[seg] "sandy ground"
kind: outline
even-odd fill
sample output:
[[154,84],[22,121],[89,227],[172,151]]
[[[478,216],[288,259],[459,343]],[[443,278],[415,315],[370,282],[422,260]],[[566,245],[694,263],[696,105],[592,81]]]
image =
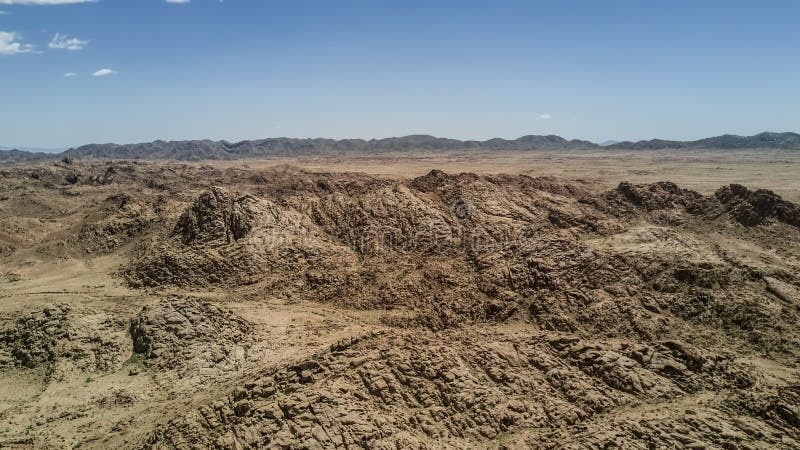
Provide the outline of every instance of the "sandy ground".
[[393,156],[280,158],[258,161],[219,162],[223,166],[267,167],[282,164],[291,164],[311,170],[363,172],[376,175],[413,177],[422,175],[434,168],[450,173],[469,172],[484,174],[508,173],[597,181],[610,188],[622,181],[645,183],[668,180],[705,194],[711,193],[720,186],[733,183],[770,189],[792,201],[800,201],[800,152],[775,150],[710,151],[655,150],[651,151],[574,151],[570,152],[536,151],[488,154],[484,153],[414,154]]

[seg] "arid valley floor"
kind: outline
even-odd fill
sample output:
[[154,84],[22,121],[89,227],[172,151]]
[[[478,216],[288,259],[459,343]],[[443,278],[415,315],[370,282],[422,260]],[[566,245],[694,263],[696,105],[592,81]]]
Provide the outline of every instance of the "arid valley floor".
[[197,163],[85,160],[0,165],[0,448],[133,448],[137,449],[342,448],[413,449],[432,448],[724,448],[800,448],[800,164],[798,151],[599,151],[413,154],[366,157],[315,157]]

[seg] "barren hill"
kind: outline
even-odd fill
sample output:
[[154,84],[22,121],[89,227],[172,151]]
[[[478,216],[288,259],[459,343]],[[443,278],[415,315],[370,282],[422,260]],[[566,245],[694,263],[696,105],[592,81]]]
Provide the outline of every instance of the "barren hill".
[[233,159],[284,156],[296,156],[343,153],[368,154],[378,154],[386,152],[470,150],[570,149],[593,148],[597,146],[591,142],[575,140],[569,141],[557,136],[525,136],[515,140],[493,139],[486,141],[463,141],[423,135],[413,135],[402,137],[366,140],[358,139],[345,139],[341,140],[325,139],[274,138],[233,143],[225,141],[179,141],[171,142],[157,141],[149,143],[122,145],[110,144],[99,144],[87,145],[68,150],[65,154],[81,159],[92,158],[125,158],[191,160],[214,159]]
[[37,164],[2,169],[0,231],[0,380],[0,416],[0,447],[181,448],[795,448],[800,444],[798,356],[800,300],[800,208],[770,191],[733,184],[706,196],[667,181],[642,184],[622,182],[610,190],[591,182],[516,175],[431,172],[411,178],[306,171],[289,166],[264,168],[111,161]]
[[673,141],[657,139],[648,141],[628,142],[619,142],[606,147],[614,149],[634,149],[638,150],[653,149],[735,149],[752,148],[791,149],[800,149],[800,134],[787,132],[783,133],[765,132],[752,136],[741,136],[729,134],[692,141]]
[[35,153],[16,150],[0,150],[0,162],[35,161],[45,159],[59,159],[65,157],[77,159],[129,159],[194,161],[251,159],[275,157],[294,157],[328,155],[374,155],[409,152],[450,152],[454,151],[477,152],[513,152],[539,150],[645,150],[668,149],[725,150],[750,149],[767,149],[800,150],[800,135],[793,133],[772,133],[767,132],[752,136],[725,135],[692,141],[674,141],[658,139],[634,142],[616,142],[610,145],[600,145],[584,140],[569,140],[553,135],[528,135],[512,140],[497,138],[481,141],[469,140],[465,141],[421,135],[366,140],[360,139],[304,139],[280,137],[236,142],[201,140],[173,141],[160,141],[132,144],[91,144],[69,149],[59,154]]

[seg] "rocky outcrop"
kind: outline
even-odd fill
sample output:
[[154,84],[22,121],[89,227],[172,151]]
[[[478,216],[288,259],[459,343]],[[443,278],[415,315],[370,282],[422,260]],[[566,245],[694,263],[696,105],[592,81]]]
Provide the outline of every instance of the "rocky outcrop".
[[68,336],[67,325],[67,315],[70,310],[70,306],[63,304],[57,304],[19,319],[13,328],[4,331],[2,335],[2,343],[6,350],[17,364],[30,368],[35,368],[41,365],[51,363],[56,357],[56,346],[58,342]]
[[[365,308],[404,309],[412,313],[383,319],[390,325],[444,329],[466,323],[507,321],[516,318],[531,319],[548,329],[562,331],[613,329],[626,335],[652,337],[665,326],[646,319],[653,311],[668,311],[684,320],[717,320],[729,330],[785,349],[792,344],[772,333],[752,333],[769,328],[769,320],[779,313],[771,305],[751,301],[750,293],[767,291],[757,272],[717,255],[713,248],[690,251],[703,243],[677,230],[676,226],[710,227],[716,210],[730,200],[702,196],[667,181],[640,186],[622,182],[615,190],[594,194],[585,186],[529,177],[456,175],[435,171],[409,181],[376,183],[373,179],[301,173],[273,174],[262,196],[232,194],[216,187],[202,194],[183,211],[168,240],[154,240],[141,258],[123,272],[133,286],[224,286],[259,283],[277,297],[305,299]],[[656,223],[645,241],[603,247],[586,242],[614,242],[636,220]],[[605,322],[599,325],[594,316],[602,312]],[[785,205],[779,202],[773,212],[777,215]],[[742,296],[728,288],[739,285]]]
[[626,182],[620,183],[616,190],[623,198],[637,207],[640,207],[648,211],[680,207],[685,207],[701,199],[701,195],[693,191],[679,188],[675,183],[665,181],[644,185],[636,185]]
[[206,373],[221,370],[233,370],[244,361],[252,326],[244,319],[232,312],[207,302],[189,298],[173,297],[152,305],[146,306],[130,324],[130,334],[133,341],[133,350],[145,357],[148,365],[162,369],[178,369],[182,371],[192,369],[207,369]]
[[293,279],[301,278],[310,267],[331,270],[335,267],[344,268],[342,263],[352,259],[352,250],[321,231],[309,217],[267,199],[233,195],[220,188],[212,188],[200,194],[192,204],[184,210],[168,237],[155,241],[135,263],[121,272],[133,286],[162,286],[169,285],[192,286],[251,284],[271,276]]
[[[705,353],[677,342],[666,342],[632,348],[582,340],[573,336],[553,334],[489,336],[476,340],[455,332],[443,336],[369,335],[339,343],[312,358],[277,369],[215,401],[183,415],[153,433],[146,448],[179,448],[205,447],[236,448],[278,448],[296,446],[306,448],[428,448],[435,442],[435,448],[498,447],[498,440],[516,442],[511,448],[533,445],[543,448],[560,448],[573,442],[589,448],[605,444],[611,434],[627,435],[624,440],[630,445],[674,447],[684,445],[779,445],[791,442],[772,432],[782,427],[781,421],[791,422],[797,402],[793,396],[761,418],[739,421],[719,403],[700,404],[694,394],[710,387],[742,390],[734,397],[754,407],[758,402],[747,398],[754,381],[749,370],[722,356]],[[649,423],[649,410],[638,408],[646,401],[656,412],[661,404],[682,403],[697,408],[686,416],[662,417],[662,424]],[[606,420],[595,420],[610,414],[620,422],[611,427]],[[603,427],[588,435],[580,431],[596,426]],[[613,412],[624,409],[638,412],[626,415]]]
[[800,207],[791,202],[783,200],[780,196],[771,191],[762,189],[752,191],[742,185],[733,184],[722,187],[715,192],[715,197],[725,208],[734,219],[741,224],[748,227],[760,225],[767,219],[774,219],[792,226],[800,227]]
[[175,227],[174,234],[179,235],[184,244],[220,242],[229,243],[242,239],[252,229],[255,213],[251,205],[255,200],[251,197],[235,197],[220,187],[213,187],[208,191],[202,193],[195,201],[192,206],[181,215]]
[[[2,209],[19,213],[1,217],[8,230],[0,238],[16,250],[1,259],[15,264],[0,280],[4,304],[0,321],[0,376],[26,391],[0,406],[0,446],[57,447],[244,448],[798,448],[797,362],[800,345],[800,279],[797,275],[800,229],[785,222],[793,207],[770,193],[729,186],[718,195],[704,196],[671,183],[629,184],[605,191],[592,183],[523,176],[430,173],[410,180],[349,173],[315,173],[289,167],[263,168],[64,161],[32,183],[29,169],[0,171]],[[750,210],[759,219],[745,228],[736,218],[739,210]],[[129,286],[99,276],[105,270],[118,270]],[[73,173],[79,178],[73,186],[57,184]],[[57,266],[53,279],[34,279]],[[113,181],[91,182],[109,171]],[[53,298],[69,303],[37,306]],[[56,290],[39,291],[42,284],[57,284]],[[22,240],[11,235],[32,228]]]
[[105,372],[119,367],[125,359],[126,347],[125,339],[119,332],[119,322],[105,314],[79,308],[75,308],[67,304],[55,304],[33,312],[19,319],[11,327],[0,332],[0,368],[14,366],[29,369],[43,369],[48,378],[55,372],[78,370],[82,372]]
[[74,244],[78,246],[88,253],[108,253],[133,241],[145,234],[157,219],[156,210],[158,206],[158,201],[152,205],[147,205],[127,194],[115,194],[107,198],[99,207],[86,215],[74,240]]

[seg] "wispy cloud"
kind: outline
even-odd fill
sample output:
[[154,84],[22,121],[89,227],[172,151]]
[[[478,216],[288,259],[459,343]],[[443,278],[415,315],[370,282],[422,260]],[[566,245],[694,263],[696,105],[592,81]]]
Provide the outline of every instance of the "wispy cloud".
[[93,73],[94,78],[95,77],[100,77],[117,74],[118,72],[114,70],[105,68],[97,71]]
[[537,120],[547,120],[551,119],[551,115],[548,113],[542,113],[544,114],[540,114],[537,118]]
[[7,5],[57,5],[70,4],[89,3],[93,3],[98,0],[0,0],[0,4]]
[[64,77],[70,78],[68,77],[73,77],[77,76],[77,73],[73,72],[66,72],[65,74],[64,72]]
[[0,55],[10,55],[33,52],[35,48],[34,45],[22,43],[20,35],[17,33],[0,31]]
[[71,38],[66,35],[62,35],[57,32],[48,45],[49,48],[54,49],[62,49],[74,51],[77,50],[81,50],[90,42],[87,40],[83,40],[76,38]]
[[183,4],[188,3],[192,0],[166,0],[167,3],[179,4]]

